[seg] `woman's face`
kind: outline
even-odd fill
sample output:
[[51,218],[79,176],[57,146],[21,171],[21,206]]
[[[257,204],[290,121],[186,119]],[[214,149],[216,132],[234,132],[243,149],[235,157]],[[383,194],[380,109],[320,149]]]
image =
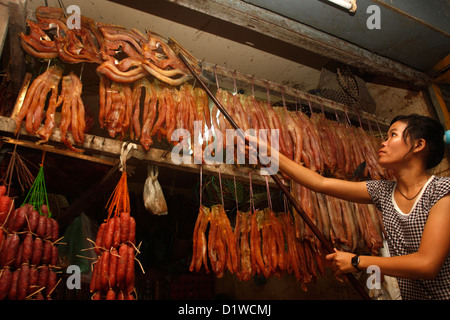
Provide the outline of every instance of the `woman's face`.
[[403,132],[407,125],[405,122],[398,121],[393,123],[389,129],[387,138],[381,145],[381,147],[378,152],[380,166],[381,165],[386,168],[395,169],[398,165],[402,165],[407,158],[408,160],[408,156],[404,157],[410,152],[411,147],[410,144],[405,142],[403,138]]

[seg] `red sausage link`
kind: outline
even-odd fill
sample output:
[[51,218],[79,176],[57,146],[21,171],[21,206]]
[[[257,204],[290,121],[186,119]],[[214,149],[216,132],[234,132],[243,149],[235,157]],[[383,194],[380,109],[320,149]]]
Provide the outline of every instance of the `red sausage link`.
[[39,273],[38,269],[34,266],[30,266],[30,271],[29,288],[28,295],[29,295],[37,291],[38,289],[38,279]]
[[108,273],[110,253],[109,251],[105,251],[102,253],[101,268],[101,288],[103,289],[107,289],[109,288],[108,281]]
[[49,269],[47,266],[43,266],[38,268],[38,287],[41,288],[47,286],[49,274]]
[[127,265],[126,276],[125,280],[127,288],[127,292],[130,292],[130,285],[132,290],[134,286],[135,265],[134,260],[134,248],[130,246],[127,246],[128,252],[128,258]]
[[122,212],[120,215],[121,235],[121,242],[124,243],[129,239],[130,220],[130,216],[129,212]]
[[95,292],[92,297],[91,299],[94,300],[101,300],[101,296],[100,292]]
[[52,243],[49,241],[44,241],[43,246],[43,252],[41,260],[42,264],[50,264],[51,260],[52,252]]
[[28,216],[29,230],[31,233],[35,233],[40,219],[40,217],[39,212],[33,209],[33,210],[30,211]]
[[108,273],[108,276],[111,288],[112,286],[113,288],[116,284],[117,265],[119,257],[118,256],[118,252],[116,248],[112,248],[111,252],[110,253]]
[[119,290],[119,291],[116,296],[116,300],[124,300],[124,294],[122,290]]
[[34,242],[33,253],[31,261],[31,264],[36,266],[40,264],[43,253],[43,242],[41,238],[35,238]]
[[2,185],[0,187],[0,196],[4,196],[5,195],[7,190],[6,186]]
[[57,220],[52,218],[51,220],[53,225],[52,232],[51,240],[54,242],[58,239],[59,235],[59,224]]
[[40,238],[45,239],[47,227],[47,217],[43,216],[45,215],[40,215],[39,218],[38,225],[36,231],[37,236]]
[[52,270],[49,270],[48,276],[48,280],[46,288],[46,293],[47,299],[50,299],[50,297],[57,283],[57,277],[56,273]]
[[22,261],[26,263],[31,263],[31,261],[33,254],[33,249],[34,241],[33,237],[29,232],[25,237],[22,244],[23,249],[22,254]]
[[0,228],[0,255],[1,255],[3,247],[4,244],[6,239],[7,235],[3,230],[3,229]]
[[16,269],[20,268],[20,267],[22,263],[22,259],[23,243],[18,245],[20,246],[19,247],[17,251],[16,255],[14,259],[14,264],[13,264]]
[[114,225],[114,231],[113,242],[112,246],[114,247],[118,247],[120,245],[121,241],[121,222],[118,216],[112,218],[115,220]]
[[19,236],[15,233],[10,235],[11,237],[10,243],[8,245],[6,253],[6,258],[4,266],[9,266],[13,265],[15,259],[19,248],[20,241]]
[[45,237],[45,239],[51,240],[51,239],[53,236],[53,221],[54,219],[47,217],[46,219],[47,225]]
[[128,239],[131,243],[135,244],[135,239],[136,227],[136,223],[134,218],[132,217],[130,217],[129,235],[129,239]]
[[106,298],[106,300],[116,300],[116,298],[115,291],[111,288],[110,288],[107,293]]
[[14,223],[12,227],[12,231],[15,232],[17,232],[21,230],[24,226],[26,222],[27,217],[26,216],[26,209],[25,207],[21,207],[17,209],[16,208],[16,213]]
[[6,254],[10,243],[12,238],[12,234],[9,234],[5,233],[5,235],[4,244],[2,249],[0,252],[0,264],[1,266],[5,266],[6,262]]
[[15,218],[17,214],[18,209],[12,210],[6,222],[6,229],[10,232],[14,231],[13,230],[14,225],[15,221]]
[[8,299],[11,300],[16,300],[17,298],[17,291],[18,283],[20,272],[22,270],[18,269],[13,272],[12,277],[11,286],[8,295]]
[[99,227],[95,243],[95,251],[97,255],[100,255],[101,249],[103,247],[104,243],[103,244],[104,235],[106,227],[106,223],[102,223]]
[[0,300],[4,300],[7,296],[9,292],[11,287],[12,277],[12,273],[7,267],[6,269],[2,269],[0,272]]
[[122,244],[119,248],[119,257],[117,267],[116,282],[117,286],[122,287],[124,287],[125,278],[126,274],[128,257],[128,247],[126,244]]
[[21,268],[19,279],[17,287],[17,300],[24,300],[27,295],[29,289],[30,275],[30,268],[28,264],[23,264]]
[[50,265],[55,266],[58,264],[59,255],[58,254],[58,248],[54,245],[52,245],[52,251],[51,256]]
[[104,237],[104,247],[108,250],[111,248],[113,241],[115,225],[115,219],[111,218],[107,223],[105,236]]

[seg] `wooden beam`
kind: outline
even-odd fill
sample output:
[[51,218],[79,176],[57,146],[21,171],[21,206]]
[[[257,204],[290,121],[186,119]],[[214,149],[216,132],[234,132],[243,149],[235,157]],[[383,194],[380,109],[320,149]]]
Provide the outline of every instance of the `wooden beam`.
[[[106,138],[88,134],[85,135],[85,140],[82,146],[84,153],[82,154],[68,150],[61,141],[61,136],[59,128],[55,128],[47,143],[38,145],[36,143],[39,139],[37,135],[30,135],[23,126],[19,131],[19,138],[12,138],[16,125],[13,119],[6,117],[0,117],[0,138],[7,142],[20,144],[26,147],[34,148],[48,151],[84,160],[96,162],[109,165],[114,165],[118,162],[122,151],[123,141]],[[247,166],[239,166],[231,164],[203,165],[195,163],[192,156],[185,158],[185,161],[179,164],[171,159],[171,150],[166,150],[155,148],[151,148],[147,151],[136,141],[136,148],[129,153],[130,160],[142,161],[160,166],[182,170],[186,172],[199,173],[201,165],[202,166],[203,174],[217,176],[221,174],[222,178],[229,179],[237,178],[235,179],[242,182],[248,182],[249,173],[252,172],[252,181],[254,184],[265,185],[265,177],[259,174],[261,170]],[[278,187],[273,181],[269,180],[270,187]],[[73,141],[71,133],[68,132],[69,139]]]
[[[165,0],[176,4],[237,25],[244,28],[254,31],[312,52],[363,70],[373,74],[387,76],[418,87],[423,88],[430,84],[431,80],[426,74],[400,63],[377,54],[353,44],[301,23],[245,2],[237,0],[215,0],[203,1],[181,0]],[[126,5],[125,1],[115,1]]]
[[306,104],[310,103],[312,107],[320,113],[321,107],[326,111],[334,113],[336,111],[340,113],[349,115],[352,120],[356,120],[360,117],[374,124],[374,126],[379,125],[384,129],[388,130],[390,122],[385,118],[371,114],[362,110],[358,111],[343,104],[300,90],[294,88],[281,85],[264,79],[256,78],[252,75],[247,74],[232,70],[222,66],[214,65],[203,61],[201,65],[203,71],[202,78],[208,82],[211,86],[216,86],[215,77],[217,76],[220,86],[224,85],[229,87],[232,86],[234,80],[239,85],[246,87],[250,93],[253,85],[254,90],[261,92],[267,97],[266,92],[267,88],[270,92],[270,94],[281,98],[283,94],[287,101],[302,102]]

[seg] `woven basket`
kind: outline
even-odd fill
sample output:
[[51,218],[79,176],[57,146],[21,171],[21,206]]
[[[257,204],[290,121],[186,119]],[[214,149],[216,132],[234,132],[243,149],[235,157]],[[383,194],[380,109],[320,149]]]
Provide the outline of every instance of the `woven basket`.
[[327,64],[322,68],[319,81],[319,85],[320,95],[325,98],[341,103],[349,107],[354,108],[374,114],[376,108],[376,104],[369,92],[364,81],[359,77],[356,70],[346,65],[334,61]]

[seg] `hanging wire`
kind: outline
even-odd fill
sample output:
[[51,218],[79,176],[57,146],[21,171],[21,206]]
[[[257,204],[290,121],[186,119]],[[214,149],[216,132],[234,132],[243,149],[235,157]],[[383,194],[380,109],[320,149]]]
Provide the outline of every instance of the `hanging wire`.
[[202,206],[202,202],[203,186],[202,170],[202,164],[200,167],[200,194],[199,196],[200,206]]
[[272,204],[271,200],[270,191],[268,180],[268,175],[265,175],[266,188],[267,192],[267,196],[269,208],[272,210]]
[[251,177],[252,173],[250,170],[249,175],[249,184],[250,200],[250,210],[255,211],[254,201],[253,194],[252,179]]
[[269,85],[269,81],[267,81],[266,84],[267,100],[269,105],[271,105],[270,96]]
[[51,217],[51,212],[48,204],[48,200],[44,174],[44,161],[46,152],[44,149],[41,162],[39,170],[37,175],[22,205],[22,206],[28,203],[33,205],[34,209],[38,211],[41,215],[43,214],[42,210],[42,206],[44,203],[47,207],[47,213],[48,217]]
[[346,118],[348,123],[347,127],[350,126],[350,127],[352,126],[351,121],[348,115],[348,109],[346,105],[344,109],[344,110]]
[[380,136],[382,139],[383,141],[384,139],[384,135],[381,130],[377,119],[372,114],[372,116],[374,119],[377,126],[378,130],[380,134]]
[[340,119],[339,119],[335,105],[334,101],[333,103],[334,109],[336,120],[339,124],[340,123]]
[[323,115],[325,115],[324,107],[323,103],[323,99],[320,97],[319,97],[321,109]]
[[236,76],[236,70],[234,70],[233,75],[234,91],[234,95],[238,94],[237,93],[237,89]]
[[238,203],[237,188],[236,183],[236,179],[235,175],[233,175],[234,185],[235,196],[236,204],[236,211],[239,211]]
[[225,208],[224,203],[223,193],[222,184],[221,173],[219,170],[219,182],[221,195],[222,207]]
[[282,98],[283,106],[286,110],[287,108],[285,99],[284,90],[284,86],[282,86],[281,89]]
[[220,90],[220,88],[217,74],[216,69],[217,69],[217,65],[215,65],[214,68],[214,72],[216,83],[217,90]]
[[307,102],[308,100],[308,105],[312,116],[313,113],[313,110],[311,104],[309,96],[308,95]]
[[254,74],[252,77],[251,84],[252,88],[252,92],[253,98],[255,96],[254,81]]

